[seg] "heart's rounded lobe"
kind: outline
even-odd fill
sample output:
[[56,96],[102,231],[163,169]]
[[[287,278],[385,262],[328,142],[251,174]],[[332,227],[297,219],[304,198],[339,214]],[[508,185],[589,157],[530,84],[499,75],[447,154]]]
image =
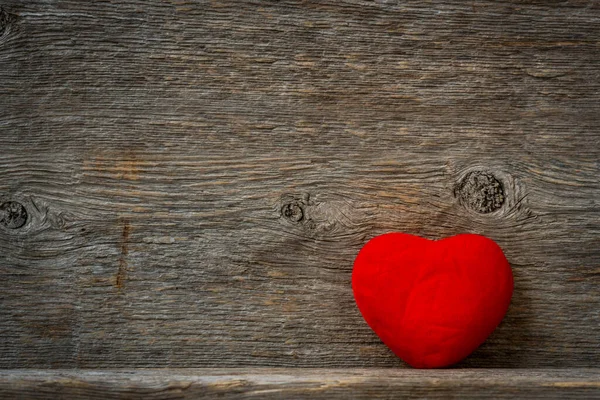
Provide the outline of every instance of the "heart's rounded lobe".
[[510,266],[500,247],[492,240],[481,235],[463,234],[436,241],[402,233],[389,233],[371,239],[360,251],[355,261],[352,276],[352,285],[357,305],[367,323],[388,347],[398,356],[410,365],[417,368],[436,368],[448,366],[465,358],[484,342],[502,320],[509,306],[513,290],[513,278]]

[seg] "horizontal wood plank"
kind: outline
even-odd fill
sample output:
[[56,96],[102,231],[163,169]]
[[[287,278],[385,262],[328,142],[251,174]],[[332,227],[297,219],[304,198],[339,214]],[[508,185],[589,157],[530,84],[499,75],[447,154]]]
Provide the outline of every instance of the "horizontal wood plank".
[[600,81],[600,8],[593,2],[383,1],[123,1],[3,0],[0,25],[0,204],[21,203],[28,217],[17,206],[3,207],[0,214],[0,368],[57,368],[297,366],[320,367],[404,366],[367,327],[355,306],[350,285],[353,258],[364,243],[377,234],[398,230],[436,239],[462,232],[483,233],[501,244],[514,270],[516,288],[512,304],[504,323],[461,367],[595,367],[600,362],[600,206]]
[[173,399],[240,399],[244,398],[279,399],[371,399],[375,398],[438,399],[458,398],[463,399],[600,399],[600,369],[565,370],[545,369],[536,370],[484,369],[443,370],[433,371],[398,369],[282,369],[255,368],[251,369],[181,370],[101,370],[97,371],[69,370],[48,371],[36,370],[16,370],[0,371],[0,396],[15,399],[45,399],[50,398],[87,399],[142,399],[146,400]]

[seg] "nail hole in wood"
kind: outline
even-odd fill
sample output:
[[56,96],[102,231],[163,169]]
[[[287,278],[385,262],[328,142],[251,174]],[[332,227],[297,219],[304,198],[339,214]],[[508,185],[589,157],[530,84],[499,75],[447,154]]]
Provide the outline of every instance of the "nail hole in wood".
[[501,208],[505,200],[505,194],[503,184],[492,173],[484,171],[470,171],[459,183],[455,189],[455,194],[458,198],[460,203],[473,210],[480,213],[489,213],[497,210]]
[[9,201],[0,205],[0,223],[7,228],[12,229],[17,229],[23,227],[27,221],[28,215],[26,210],[24,206],[20,203],[13,201]]
[[291,221],[297,223],[301,221],[304,217],[304,212],[302,207],[299,203],[295,202],[286,203],[282,208],[281,212],[282,216]]

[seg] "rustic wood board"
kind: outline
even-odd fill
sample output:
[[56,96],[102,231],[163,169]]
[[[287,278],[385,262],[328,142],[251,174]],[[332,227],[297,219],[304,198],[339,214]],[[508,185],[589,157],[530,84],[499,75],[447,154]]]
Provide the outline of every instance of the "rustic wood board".
[[516,399],[600,399],[600,369],[541,370],[473,369],[433,371],[398,369],[344,369],[254,368],[250,369],[182,370],[123,370],[102,371],[64,370],[10,370],[0,371],[0,396],[13,399],[40,399],[55,398],[82,399],[142,399],[147,400],[170,399],[229,399],[252,398],[283,399],[370,399],[374,398],[415,399]]
[[350,285],[352,262],[363,243],[377,234],[398,230],[435,239],[465,231],[484,234],[500,243],[513,267],[516,283],[513,302],[504,323],[461,367],[594,367],[600,361],[600,217],[598,200],[600,196],[600,3],[584,1],[297,1],[105,1],[3,0],[0,27],[0,204],[23,204],[28,215],[20,229],[18,208],[0,209],[0,368],[228,367],[239,366],[350,367],[404,366],[367,327],[355,306]]

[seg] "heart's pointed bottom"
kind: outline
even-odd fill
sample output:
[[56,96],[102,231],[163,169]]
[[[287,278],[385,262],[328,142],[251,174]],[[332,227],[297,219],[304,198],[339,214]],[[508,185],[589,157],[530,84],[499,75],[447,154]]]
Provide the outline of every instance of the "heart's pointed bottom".
[[365,245],[355,260],[352,278],[352,284],[357,305],[367,323],[392,351],[410,365],[416,368],[443,368],[459,362],[480,346],[499,324],[507,311],[513,291],[513,279],[510,267],[499,246],[492,240],[479,235],[464,234],[437,241],[432,241],[415,236],[401,233],[391,233],[376,237]]

